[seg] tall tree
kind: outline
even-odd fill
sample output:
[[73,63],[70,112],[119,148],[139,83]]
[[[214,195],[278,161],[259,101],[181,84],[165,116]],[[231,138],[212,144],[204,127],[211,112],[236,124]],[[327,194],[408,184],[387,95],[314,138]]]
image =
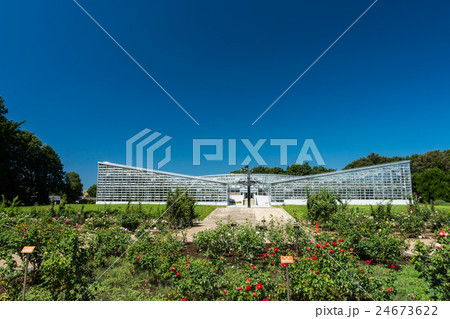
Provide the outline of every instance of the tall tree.
[[90,186],[87,192],[89,197],[96,197],[97,189],[97,184],[92,184],[94,185]]
[[68,202],[72,203],[79,199],[82,196],[83,192],[83,186],[80,179],[79,174],[78,174],[74,172],[69,172],[65,174],[65,184],[64,191],[67,196],[67,198]]
[[25,122],[18,123],[5,117],[8,111],[4,105],[4,101],[0,96],[0,181],[0,193],[10,200],[16,196],[19,196],[20,200],[25,203],[32,203],[37,202],[43,204],[48,202],[48,197],[51,192],[58,192],[61,188],[63,177],[63,167],[59,157],[55,151],[48,145],[42,145],[42,142],[33,134],[19,127]]

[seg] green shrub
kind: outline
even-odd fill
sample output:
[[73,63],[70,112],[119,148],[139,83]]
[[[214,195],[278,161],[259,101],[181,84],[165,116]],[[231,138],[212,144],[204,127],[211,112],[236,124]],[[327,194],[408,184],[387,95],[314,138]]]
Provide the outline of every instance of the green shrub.
[[393,219],[394,215],[392,209],[392,205],[390,201],[389,203],[385,204],[380,204],[375,207],[374,207],[370,204],[370,209],[371,215],[375,221],[382,222],[386,221],[387,220],[389,221]]
[[112,228],[100,228],[95,231],[93,241],[89,245],[89,249],[93,257],[93,264],[97,267],[106,265],[107,258],[113,256],[118,257],[122,255],[131,243],[131,236],[126,229],[120,228],[116,226]]
[[152,236],[143,236],[134,243],[130,248],[128,252],[128,258],[136,268],[148,272],[154,281],[162,281],[166,280],[170,277],[172,265],[176,263],[179,258],[181,258],[184,247],[184,243],[174,235],[164,233],[166,234],[156,234]]
[[200,232],[194,235],[194,242],[205,256],[217,259],[226,256],[237,256],[247,260],[251,260],[264,249],[264,233],[251,224],[238,225],[234,226],[229,223],[223,224],[219,223],[218,227]]
[[432,203],[436,206],[450,206],[450,203],[446,202],[443,200],[436,200]]
[[272,218],[265,232],[265,236],[272,246],[277,248],[281,251],[286,252],[295,249],[296,240],[298,247],[302,247],[302,246],[305,241],[304,239],[307,238],[304,228],[300,227],[297,230],[295,224],[280,224],[279,222],[275,222]]
[[420,272],[420,277],[425,279],[428,285],[431,299],[445,301],[450,299],[450,265],[448,261],[450,260],[450,241],[448,237],[448,228],[445,232],[443,229],[437,237],[437,242],[434,248],[426,247],[423,243],[419,242],[416,245],[414,250],[415,254],[412,260],[416,270]]
[[233,254],[234,250],[235,234],[234,227],[229,223],[221,224],[223,223],[218,223],[218,226],[214,229],[208,229],[193,235],[194,241],[198,248],[205,256],[215,258],[219,258],[227,255],[230,256]]
[[[390,264],[399,261],[403,252],[406,248],[405,237],[396,235],[392,220],[381,220],[381,216],[387,216],[382,214],[375,219],[371,216],[366,216],[363,212],[353,211],[339,211],[332,217],[333,229],[339,232],[340,235],[347,238],[351,246],[361,259],[368,260]],[[377,208],[372,211],[379,212],[386,212],[386,209],[379,209]]]
[[324,188],[319,192],[315,194],[311,195],[308,194],[307,203],[308,217],[311,222],[319,221],[320,222],[328,222],[331,216],[337,212],[338,206],[337,197],[326,189]]
[[49,250],[44,256],[40,271],[43,283],[41,284],[51,295],[53,300],[63,300],[67,301],[74,300],[89,300],[92,295],[88,288],[92,281],[92,266],[88,264],[89,256],[88,250],[81,247],[78,234],[73,233],[57,242],[52,242]]
[[166,218],[171,226],[175,228],[191,226],[193,225],[193,221],[196,217],[195,208],[195,199],[187,194],[187,190],[179,189],[177,188],[174,193],[170,189],[167,195],[166,212],[164,218]]

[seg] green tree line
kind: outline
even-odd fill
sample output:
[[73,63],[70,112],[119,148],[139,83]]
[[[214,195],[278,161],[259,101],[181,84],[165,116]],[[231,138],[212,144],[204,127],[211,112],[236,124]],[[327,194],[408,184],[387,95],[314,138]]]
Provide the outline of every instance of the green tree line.
[[12,200],[17,196],[21,202],[28,204],[32,204],[36,203],[43,204],[49,203],[49,195],[60,195],[65,194],[70,201],[74,201],[81,195],[82,187],[81,181],[78,174],[73,172],[65,173],[59,156],[51,146],[44,143],[32,133],[20,127],[25,122],[18,122],[6,118],[8,111],[4,104],[4,100],[0,97],[0,193],[7,200]]
[[[295,164],[291,166],[287,166],[286,171],[282,168],[278,167],[274,167],[272,168],[264,166],[258,166],[251,169],[252,174],[278,174],[291,175],[302,176],[318,174],[330,172],[334,172],[336,169],[329,169],[320,166],[316,166],[312,167],[307,162],[303,164]],[[233,174],[242,174],[247,173],[249,167],[245,166],[244,168],[230,172]]]

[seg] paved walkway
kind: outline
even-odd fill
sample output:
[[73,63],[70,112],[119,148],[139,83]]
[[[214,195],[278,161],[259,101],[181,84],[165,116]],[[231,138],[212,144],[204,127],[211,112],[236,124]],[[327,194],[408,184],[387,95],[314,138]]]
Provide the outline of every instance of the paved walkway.
[[214,228],[218,225],[216,223],[219,221],[226,223],[229,219],[234,222],[240,224],[248,222],[254,225],[261,224],[264,219],[267,224],[271,219],[276,220],[282,223],[287,223],[295,220],[284,209],[272,207],[255,207],[251,208],[241,207],[232,207],[223,207],[217,208],[203,220],[193,227],[187,230],[187,242],[192,242],[192,235],[205,230]]

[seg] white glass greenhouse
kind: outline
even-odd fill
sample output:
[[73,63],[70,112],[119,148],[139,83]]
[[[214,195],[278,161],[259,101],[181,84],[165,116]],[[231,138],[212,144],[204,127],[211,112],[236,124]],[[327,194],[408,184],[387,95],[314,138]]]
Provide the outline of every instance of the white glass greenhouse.
[[249,176],[242,174],[230,174],[199,176],[191,176],[103,162],[98,163],[98,179],[97,204],[112,203],[165,203],[168,191],[178,188],[186,189],[189,195],[193,196],[199,204],[232,205],[243,205],[249,197],[253,205],[260,206],[297,204],[305,204],[308,192],[312,194],[326,188],[351,204],[374,204],[390,201],[394,204],[406,204],[412,194],[411,185],[410,161],[392,163],[315,175],[303,176],[264,174],[251,174],[252,184],[249,195],[247,187],[243,184]]

